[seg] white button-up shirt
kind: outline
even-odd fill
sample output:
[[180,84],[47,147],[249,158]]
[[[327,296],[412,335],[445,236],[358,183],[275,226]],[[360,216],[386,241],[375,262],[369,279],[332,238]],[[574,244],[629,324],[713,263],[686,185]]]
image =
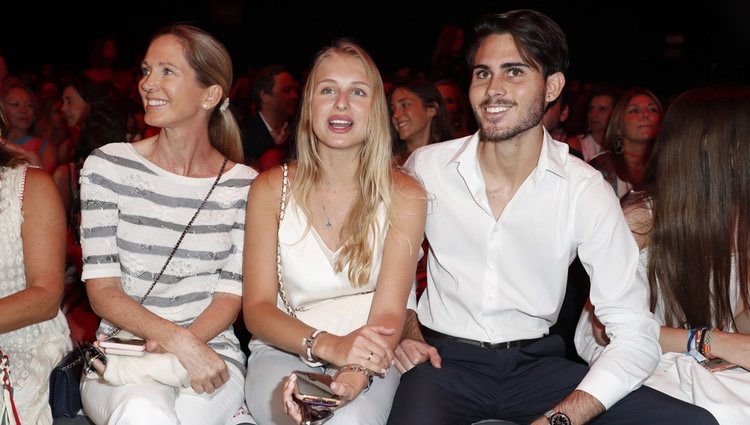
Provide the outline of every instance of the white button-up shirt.
[[598,171],[568,153],[567,145],[553,140],[546,132],[537,166],[518,189],[496,221],[489,205],[477,156],[478,134],[421,148],[414,152],[404,167],[422,182],[430,198],[425,233],[430,245],[427,288],[418,305],[418,316],[423,325],[449,335],[494,343],[542,337],[557,320],[566,289],[567,271],[577,252],[591,279],[591,300],[612,341],[578,387],[594,396],[607,408],[644,382],[658,363],[660,348],[658,341],[659,326],[648,309],[648,286],[637,273],[638,249],[624,218],[617,197]]

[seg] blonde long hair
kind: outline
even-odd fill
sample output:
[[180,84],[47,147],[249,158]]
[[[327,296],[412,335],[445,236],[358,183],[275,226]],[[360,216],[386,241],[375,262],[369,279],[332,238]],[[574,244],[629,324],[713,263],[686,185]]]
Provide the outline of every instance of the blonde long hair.
[[[297,164],[294,192],[302,210],[309,219],[312,215],[309,202],[312,191],[323,178],[322,165],[318,150],[319,140],[313,131],[312,110],[312,99],[314,92],[314,82],[320,65],[326,58],[336,55],[353,58],[361,62],[372,85],[373,106],[368,121],[364,143],[359,154],[359,166],[357,175],[360,191],[339,235],[344,242],[334,264],[335,271],[340,272],[348,265],[348,277],[353,287],[361,287],[369,281],[373,264],[373,241],[379,238],[380,230],[378,220],[379,211],[381,207],[390,212],[392,203],[393,188],[389,114],[382,80],[378,69],[371,57],[358,45],[348,40],[339,40],[316,55],[304,90],[296,136]],[[386,226],[390,221],[390,214]]]

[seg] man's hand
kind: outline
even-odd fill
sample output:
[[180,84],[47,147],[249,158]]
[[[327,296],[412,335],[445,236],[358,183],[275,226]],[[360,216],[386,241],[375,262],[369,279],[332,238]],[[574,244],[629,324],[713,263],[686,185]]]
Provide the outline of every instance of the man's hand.
[[422,341],[417,341],[410,339],[403,339],[395,351],[395,365],[400,372],[404,373],[419,364],[429,360],[434,368],[441,368],[441,358],[436,348]]

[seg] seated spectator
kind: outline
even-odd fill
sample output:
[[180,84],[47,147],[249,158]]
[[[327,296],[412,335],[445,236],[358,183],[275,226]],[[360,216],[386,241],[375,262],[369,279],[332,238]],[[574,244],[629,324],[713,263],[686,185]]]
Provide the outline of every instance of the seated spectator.
[[[538,424],[715,424],[713,417],[705,410],[640,385],[659,362],[658,324],[647,309],[647,294],[637,273],[638,251],[614,195],[599,172],[569,154],[567,146],[551,139],[541,124],[543,111],[563,90],[568,58],[566,37],[558,25],[540,12],[524,9],[483,16],[475,27],[476,33],[468,57],[473,69],[469,97],[481,130],[475,135],[418,148],[404,166],[423,184],[431,199],[424,232],[429,241],[427,289],[418,302],[417,315],[409,311],[403,339],[396,351],[396,367],[403,372],[389,418],[389,424],[467,424],[487,418]],[[590,368],[565,359],[563,339],[548,332],[558,317],[566,289],[566,270],[577,253],[591,278],[591,300],[614,336],[599,362]]]
[[[387,105],[380,75],[370,56],[353,42],[341,41],[317,54],[306,85],[296,140],[298,159],[286,168],[277,167],[259,176],[249,195],[246,231],[243,308],[246,326],[253,333],[245,393],[250,410],[260,425],[290,423],[285,411],[300,423],[300,411],[291,399],[294,384],[283,385],[295,369],[336,374],[331,389],[349,403],[339,409],[327,424],[385,424],[400,376],[391,363],[403,326],[408,294],[413,282],[426,211],[426,195],[415,180],[394,167],[391,152]],[[297,318],[306,307],[313,311],[336,301],[349,306],[363,299],[362,311],[342,313],[337,310],[323,310],[334,322],[350,324],[351,331],[337,331]],[[281,191],[288,185],[288,201]]]
[[[749,310],[750,298],[750,177],[745,169],[750,157],[750,87],[707,87],[686,92],[675,99],[665,115],[651,167],[655,177],[653,185],[643,192],[629,194],[624,201],[626,217],[641,250],[639,265],[640,273],[648,278],[651,308],[661,325],[660,343],[663,352],[660,364],[645,384],[682,400],[707,408],[723,424],[746,424],[750,416],[750,332]],[[589,307],[583,314],[577,330],[576,341],[581,356],[594,365],[609,340],[612,330],[603,328]],[[706,368],[720,360],[745,368],[710,372]]]
[[243,147],[246,163],[259,168],[258,163],[263,153],[269,149],[286,143],[290,135],[289,127],[292,123],[297,108],[298,92],[298,84],[289,71],[281,65],[269,65],[258,71],[253,84],[253,98],[257,112],[247,120],[242,130],[243,134]]
[[606,150],[587,160],[593,167],[600,170],[620,199],[632,189],[638,189],[642,185],[647,183],[645,170],[651,154],[656,137],[659,131],[663,110],[661,103],[653,93],[645,89],[638,88],[627,91],[615,106],[608,124],[605,139]]
[[68,326],[60,307],[63,289],[63,276],[65,253],[65,213],[52,178],[44,171],[30,167],[18,151],[7,149],[10,127],[1,104],[0,106],[0,347],[9,358],[14,399],[19,416],[24,424],[52,424],[52,416],[49,404],[49,377],[52,370],[71,348]]
[[[565,140],[572,150],[582,153],[583,159],[587,161],[597,154],[607,149],[605,142],[605,135],[610,118],[613,110],[622,95],[622,91],[618,86],[604,85],[594,85],[586,97],[587,101],[585,105],[586,113],[586,132],[569,137]],[[579,113],[581,108],[575,108],[571,111],[573,114],[573,119],[579,118]]]
[[452,139],[453,131],[447,110],[441,94],[432,83],[417,81],[394,86],[393,90],[388,98],[390,104],[391,122],[398,137],[393,143],[394,156],[398,165],[402,165],[413,151],[422,146]]
[[241,276],[245,203],[250,182],[256,173],[243,164],[239,127],[227,107],[232,77],[232,62],[223,44],[201,29],[186,25],[175,25],[160,30],[151,41],[142,64],[143,75],[139,84],[147,124],[160,129],[158,135],[132,143],[110,143],[94,151],[85,162],[81,174],[83,274],[92,308],[102,319],[97,335],[99,341],[125,332],[146,340],[146,351],[173,354],[188,373],[192,391],[175,391],[175,387],[158,383],[111,385],[99,377],[84,377],[81,388],[84,411],[96,425],[148,423],[225,424],[244,402],[244,356],[231,326],[240,310],[242,289]]
[[17,146],[32,154],[27,159],[37,160],[43,169],[49,173],[53,173],[57,165],[57,147],[48,141],[33,135],[35,107],[35,100],[32,92],[18,80],[10,79],[0,88],[0,99],[5,109],[7,118],[10,128],[7,138],[8,142]]

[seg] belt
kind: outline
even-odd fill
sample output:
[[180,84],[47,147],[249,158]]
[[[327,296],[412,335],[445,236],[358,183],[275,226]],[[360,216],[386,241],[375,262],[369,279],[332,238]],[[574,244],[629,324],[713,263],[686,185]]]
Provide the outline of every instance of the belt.
[[532,344],[542,339],[540,338],[521,340],[509,341],[497,343],[493,343],[480,341],[457,337],[441,333],[423,326],[421,328],[423,336],[432,339],[451,341],[468,344],[490,349],[507,349],[517,347],[521,348]]

